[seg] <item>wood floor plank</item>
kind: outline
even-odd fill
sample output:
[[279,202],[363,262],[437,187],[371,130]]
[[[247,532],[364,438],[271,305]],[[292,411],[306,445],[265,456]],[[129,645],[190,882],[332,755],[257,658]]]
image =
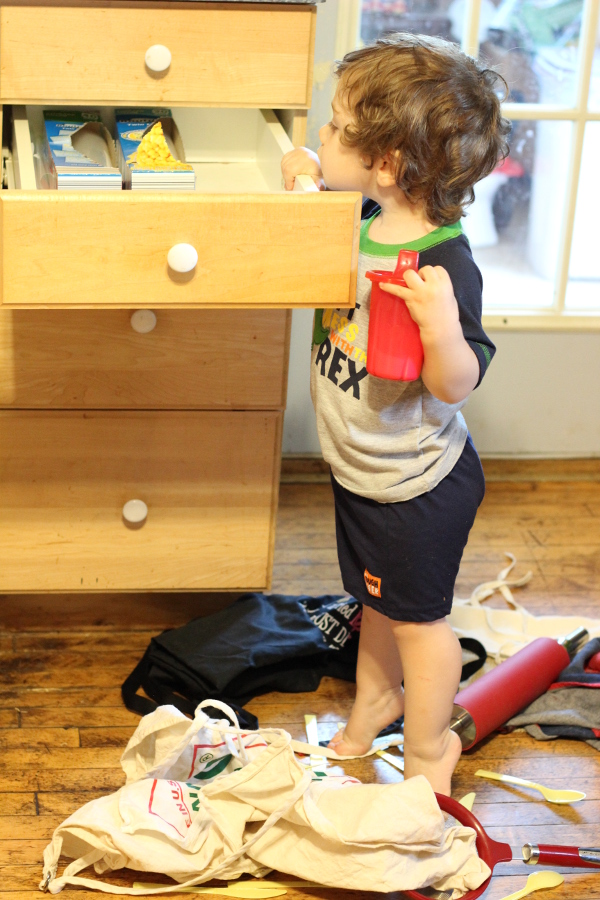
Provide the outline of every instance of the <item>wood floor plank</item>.
[[46,707],[37,707],[21,710],[21,729],[29,729],[54,725],[58,727],[102,727],[131,726],[135,728],[140,720],[140,716],[127,710],[124,706],[116,707],[108,706],[90,707],[82,706],[64,708]]
[[62,748],[48,747],[42,749],[35,747],[27,749],[8,749],[3,752],[0,758],[0,771],[4,772],[12,767],[14,771],[25,771],[40,768],[45,771],[70,769],[71,767],[93,769],[118,768],[120,755],[117,749]]
[[91,748],[114,747],[122,751],[127,744],[135,729],[137,723],[134,725],[119,727],[106,727],[92,728],[83,727],[80,729],[81,741],[81,746],[85,748]]
[[40,882],[42,871],[42,867],[39,863],[36,865],[6,865],[2,867],[2,890],[0,893],[0,897],[14,899],[16,892],[23,893],[25,888],[30,888],[34,890]]
[[35,634],[27,633],[14,635],[12,652],[17,652],[21,654],[47,652],[55,654],[78,650],[86,654],[91,653],[101,654],[103,659],[106,654],[143,653],[156,631],[137,631],[133,630],[110,633],[100,633],[88,630],[81,630],[70,633],[60,632],[54,632],[46,634]]
[[0,728],[8,728],[10,727],[15,728],[19,726],[19,710],[14,708],[12,709],[0,709]]
[[[521,825],[526,826],[532,825],[548,827],[565,823],[593,825],[597,828],[600,824],[600,800],[587,800],[571,805],[560,805],[547,803],[541,799],[536,802],[533,798],[531,802],[521,803],[519,807],[519,821]],[[473,808],[473,813],[485,828],[493,826],[502,827],[508,821],[512,821],[515,814],[514,806],[508,803],[496,802],[484,802],[480,800],[480,793],[476,792],[475,802]]]
[[38,810],[35,793],[31,792],[6,792],[0,794],[0,816],[23,815],[38,815]]
[[75,811],[90,801],[106,794],[106,790],[76,791],[40,791],[36,794],[38,814],[42,816],[59,816],[61,821],[69,816]]
[[39,815],[35,816],[19,815],[1,815],[0,820],[0,847],[4,841],[22,840],[27,841],[45,840],[49,841],[55,828],[60,824],[61,818],[55,815]]
[[99,790],[109,793],[120,788],[124,782],[124,776],[122,770],[116,767],[110,768],[92,768],[78,769],[74,760],[71,767],[60,769],[39,769],[18,770],[8,767],[0,770],[0,793],[7,792],[55,791],[90,790]]
[[0,752],[9,749],[26,749],[38,746],[67,748],[80,746],[79,732],[77,728],[48,727],[50,728],[22,729],[24,728],[0,729]]
[[39,865],[43,859],[43,851],[48,842],[47,838],[36,839],[30,838],[18,839],[0,840],[0,867],[9,866],[28,866]]

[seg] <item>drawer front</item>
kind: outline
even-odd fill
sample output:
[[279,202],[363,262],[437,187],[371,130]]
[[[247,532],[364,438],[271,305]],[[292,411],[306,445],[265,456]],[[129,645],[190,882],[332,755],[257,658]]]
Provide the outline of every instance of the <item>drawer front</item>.
[[[354,303],[360,214],[360,194],[339,192],[320,193],[201,195],[179,196],[124,192],[69,195],[52,191],[4,191],[0,196],[2,252],[1,303],[11,307],[145,307],[342,307]],[[190,274],[173,273],[167,262],[168,250],[180,243],[191,244],[197,251],[198,263]]]
[[[252,412],[170,413],[36,413],[0,412],[0,591],[192,590],[265,588],[269,582],[273,522],[276,506],[281,414]],[[148,507],[148,517],[141,527],[126,526],[121,509],[131,499],[142,500]]]
[[281,310],[158,310],[154,329],[144,334],[133,330],[131,310],[0,310],[0,408],[152,409],[282,409],[285,405],[290,311]]
[[[2,6],[0,29],[0,94],[2,102],[42,102],[129,105],[133,103],[226,106],[309,107],[313,58],[315,7],[252,6],[239,4],[201,7],[190,3],[187,8],[119,8]],[[163,72],[149,71],[145,61],[148,48],[159,45],[169,48],[172,63]]]

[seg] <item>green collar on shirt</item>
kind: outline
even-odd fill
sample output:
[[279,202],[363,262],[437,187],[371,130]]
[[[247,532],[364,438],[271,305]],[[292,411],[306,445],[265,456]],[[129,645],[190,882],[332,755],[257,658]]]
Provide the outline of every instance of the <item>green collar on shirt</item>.
[[378,243],[370,239],[368,232],[371,224],[379,212],[372,216],[361,223],[360,238],[360,251],[371,256],[380,257],[397,257],[401,249],[413,250],[420,252],[453,238],[463,233],[462,226],[460,222],[451,225],[441,226],[417,240],[398,245]]

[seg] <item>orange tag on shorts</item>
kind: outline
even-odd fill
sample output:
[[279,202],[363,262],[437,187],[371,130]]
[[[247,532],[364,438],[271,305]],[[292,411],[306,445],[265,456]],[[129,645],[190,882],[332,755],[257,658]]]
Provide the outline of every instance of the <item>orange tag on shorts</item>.
[[367,589],[370,594],[376,597],[381,598],[381,578],[371,575],[365,567],[364,574],[364,578]]

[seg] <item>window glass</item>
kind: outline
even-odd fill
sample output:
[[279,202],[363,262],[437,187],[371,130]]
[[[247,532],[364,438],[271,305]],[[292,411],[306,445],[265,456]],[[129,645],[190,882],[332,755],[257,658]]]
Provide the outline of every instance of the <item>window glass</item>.
[[386,34],[400,31],[437,36],[456,43],[461,42],[464,14],[464,7],[462,11],[457,7],[464,6],[463,0],[362,0],[361,15],[361,41],[367,44]]
[[566,296],[565,307],[571,311],[584,311],[597,310],[600,306],[600,255],[597,236],[597,216],[600,203],[600,182],[598,178],[598,162],[600,158],[600,122],[592,122],[587,124],[585,133],[578,194],[577,199],[570,259],[569,279]]
[[592,66],[592,76],[589,97],[589,108],[595,111],[600,111],[600,18],[599,16],[598,26],[598,30],[595,49]]
[[[475,187],[476,198],[462,222],[484,277],[484,304],[486,311],[555,309],[557,267],[561,253],[568,171],[575,123],[545,119],[543,107],[535,120],[513,120],[509,159]],[[581,55],[580,36],[585,0],[480,0],[474,4],[464,0],[362,0],[361,41],[365,44],[394,31],[430,34],[461,44],[467,32],[467,11],[479,13],[480,60],[498,70],[509,84],[508,102],[574,106]],[[600,253],[589,250],[593,232],[591,212],[600,205],[600,191],[597,170],[600,157],[600,122],[587,122],[565,306],[570,311],[600,311]],[[600,113],[600,25],[599,21],[589,94],[589,110]],[[586,0],[587,7],[599,0]]]
[[506,80],[510,89],[509,102],[516,102],[573,105],[575,101],[576,76],[579,54],[579,38],[584,0],[503,0],[496,4],[483,0],[482,8],[494,6],[494,13],[485,16],[487,26],[480,47],[480,58],[498,70]]
[[488,312],[498,309],[551,307],[553,303],[555,277],[557,268],[561,222],[565,202],[567,169],[573,128],[570,122],[518,120],[514,122],[510,140],[511,152],[507,160],[490,175],[475,186],[475,200],[463,221],[463,227],[470,241],[474,257],[484,277],[484,304]]

